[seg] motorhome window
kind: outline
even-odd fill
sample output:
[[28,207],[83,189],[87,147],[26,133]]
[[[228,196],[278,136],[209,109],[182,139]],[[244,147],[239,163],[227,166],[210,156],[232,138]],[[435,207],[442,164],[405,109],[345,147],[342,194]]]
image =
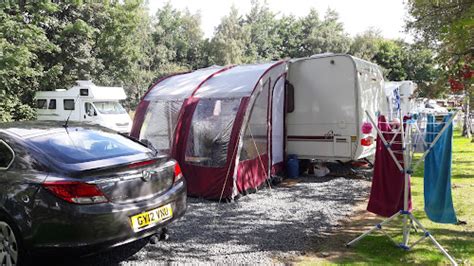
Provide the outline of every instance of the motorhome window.
[[294,98],[294,87],[291,83],[287,82],[286,85],[286,100],[287,98],[286,107],[287,113],[289,113],[293,112],[295,107]]
[[101,102],[94,102],[94,104],[97,109],[99,113],[104,114],[126,114],[126,110],[121,106],[119,102],[107,101],[103,101]]
[[38,99],[36,103],[37,110],[38,109],[47,109],[47,100],[45,99]]
[[87,89],[80,89],[80,96],[89,96],[89,90]]
[[74,99],[65,99],[63,102],[64,106],[64,110],[75,110],[75,103]]
[[56,109],[56,99],[51,99],[49,102],[48,109]]
[[11,149],[1,140],[0,141],[0,169],[5,169],[9,167],[14,157],[14,155]]
[[229,142],[231,137],[233,124],[240,105],[240,99],[200,99],[195,111],[194,112],[186,146],[185,161],[191,164],[209,167],[222,167],[226,165]]
[[85,111],[88,116],[96,116],[97,114],[96,110],[95,109],[91,103],[87,102],[85,104]]

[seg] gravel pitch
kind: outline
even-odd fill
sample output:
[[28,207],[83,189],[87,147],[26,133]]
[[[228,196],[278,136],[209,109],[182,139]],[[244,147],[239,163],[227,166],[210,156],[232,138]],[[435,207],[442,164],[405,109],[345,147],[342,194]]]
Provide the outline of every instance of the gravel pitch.
[[151,265],[159,263],[172,263],[201,264],[218,263],[269,264],[288,259],[302,254],[309,249],[314,238],[336,227],[341,220],[351,214],[352,208],[357,202],[366,198],[369,190],[370,183],[363,180],[339,178],[301,178],[297,183],[261,190],[254,194],[247,195],[232,203],[219,203],[198,199],[189,199],[188,211],[184,217],[169,227],[171,238],[167,241],[146,245],[141,250],[122,262],[122,265]]
[[[149,245],[147,238],[98,255],[74,260],[66,258],[54,262],[47,258],[45,265],[144,265],[171,264],[269,264],[291,262],[294,257],[305,254],[305,251],[314,249],[322,237],[339,225],[342,220],[352,213],[354,205],[367,198],[371,182],[361,179],[349,179],[338,177],[311,178],[308,177],[290,181],[271,189],[266,188],[255,193],[244,196],[232,203],[220,203],[200,199],[190,198],[186,215],[169,227],[170,239]],[[44,263],[38,260],[39,265]]]

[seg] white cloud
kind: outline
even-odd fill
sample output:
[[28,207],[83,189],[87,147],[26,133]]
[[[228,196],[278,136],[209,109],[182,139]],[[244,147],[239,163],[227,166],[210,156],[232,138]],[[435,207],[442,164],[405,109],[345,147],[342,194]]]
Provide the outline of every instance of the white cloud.
[[[292,14],[298,16],[305,16],[311,8],[316,8],[322,17],[328,8],[334,9],[339,13],[340,19],[344,24],[345,30],[352,36],[364,31],[371,27],[376,28],[381,30],[383,36],[387,38],[401,38],[411,42],[412,37],[403,32],[406,12],[403,0],[285,0],[266,0],[272,10],[281,14]],[[250,10],[251,4],[250,0],[172,0],[172,5],[179,9],[188,9],[192,12],[200,12],[202,20],[202,28],[206,37],[212,37],[215,28],[220,22],[221,18],[229,12],[231,6],[234,5],[238,8],[241,14],[245,14]],[[150,0],[149,5],[151,14],[155,13],[157,9],[165,5],[169,0]]]

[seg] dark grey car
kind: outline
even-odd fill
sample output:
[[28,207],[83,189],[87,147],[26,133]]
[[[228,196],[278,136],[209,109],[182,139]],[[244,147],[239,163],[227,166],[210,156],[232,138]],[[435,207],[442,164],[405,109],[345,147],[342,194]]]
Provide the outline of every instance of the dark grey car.
[[165,156],[161,156],[139,143],[106,129],[73,124],[65,127],[57,122],[29,122],[0,124],[0,265],[18,264],[31,254],[46,253],[64,254],[63,251],[71,251],[78,254],[94,253],[112,247],[128,243],[154,234],[162,227],[183,215],[186,210],[186,186],[178,164],[173,160]]

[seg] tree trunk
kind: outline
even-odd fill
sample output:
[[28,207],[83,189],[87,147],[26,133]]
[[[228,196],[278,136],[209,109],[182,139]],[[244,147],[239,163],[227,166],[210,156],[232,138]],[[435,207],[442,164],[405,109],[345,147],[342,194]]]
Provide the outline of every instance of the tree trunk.
[[467,138],[471,138],[471,130],[470,111],[470,88],[466,88],[465,93],[464,106],[465,114],[463,124],[462,136]]

